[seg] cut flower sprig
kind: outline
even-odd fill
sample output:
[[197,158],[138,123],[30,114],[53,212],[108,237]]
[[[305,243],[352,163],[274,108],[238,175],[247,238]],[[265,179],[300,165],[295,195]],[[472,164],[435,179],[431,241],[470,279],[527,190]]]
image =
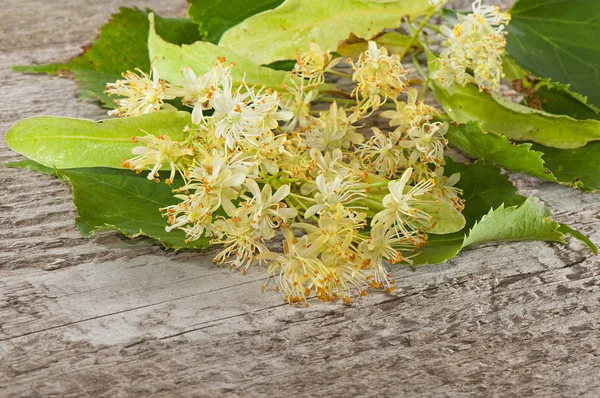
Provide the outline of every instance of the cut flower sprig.
[[[133,138],[144,145],[134,149],[135,156],[122,164],[137,172],[148,171],[148,178],[159,181],[161,169],[172,171],[168,179],[178,203],[161,209],[166,218],[166,230],[184,230],[188,241],[210,236],[212,244],[223,244],[223,250],[216,255],[215,261],[243,271],[255,264],[264,265],[268,273],[267,283],[283,293],[288,303],[305,303],[313,295],[326,302],[341,299],[348,304],[354,296],[364,296],[368,287],[395,291],[395,282],[385,267],[389,264],[411,264],[427,243],[428,235],[460,231],[466,223],[460,213],[465,206],[460,189],[454,187],[460,175],[443,176],[448,124],[438,110],[424,103],[418,91],[409,85],[408,72],[400,57],[371,41],[355,61],[350,59],[351,75],[334,69],[341,61],[312,43],[307,52],[298,54],[289,82],[280,92],[244,83],[234,86],[231,72],[236,66],[219,57],[210,71],[198,75],[191,64],[182,71],[184,78],[178,84],[162,82],[155,69],[149,76],[142,72],[124,74],[125,79],[108,85],[107,92],[121,96],[115,115],[133,116],[159,110],[170,99],[179,98],[192,114],[185,141],[147,135]],[[474,13],[461,18],[438,61],[443,66],[430,77],[447,86],[450,77],[461,85],[471,81],[486,89],[494,89],[501,75],[496,64],[502,56],[502,25],[508,17],[474,2]],[[322,96],[327,75],[334,75],[353,81],[355,89],[339,98]],[[366,131],[360,124],[379,115],[388,121],[389,128]],[[312,104],[321,100],[330,102],[329,109],[313,111]],[[494,56],[486,63],[480,58],[489,46],[494,46]],[[278,247],[276,236],[283,236],[283,247]],[[424,23],[414,33],[413,41],[419,35]],[[182,182],[173,184],[178,173]],[[469,38],[461,41],[463,32]]]

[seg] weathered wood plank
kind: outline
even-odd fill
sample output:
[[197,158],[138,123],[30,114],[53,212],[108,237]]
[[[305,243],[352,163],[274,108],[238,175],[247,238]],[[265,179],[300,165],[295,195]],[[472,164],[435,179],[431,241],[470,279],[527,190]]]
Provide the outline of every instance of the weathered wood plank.
[[[27,171],[0,168],[0,367],[0,396],[22,397],[37,396],[209,396],[220,395],[365,396],[597,396],[600,392],[600,262],[576,241],[566,247],[536,242],[491,245],[466,252],[442,265],[392,270],[400,289],[394,296],[375,292],[351,306],[322,304],[312,301],[309,309],[286,306],[275,292],[259,293],[265,274],[254,270],[246,276],[213,266],[208,255],[166,252],[148,240],[128,240],[113,232],[89,240],[79,236],[72,221],[75,214],[67,185]],[[15,120],[38,114],[99,118],[106,113],[94,103],[75,101],[76,87],[69,80],[11,73],[9,65],[46,62],[74,55],[119,5],[148,6],[163,14],[183,15],[187,6],[183,0],[173,4],[155,1],[115,0],[85,4],[75,0],[50,2],[9,0],[0,12],[0,130],[5,131]],[[600,195],[585,194],[523,176],[513,178],[523,193],[539,196],[555,210],[555,219],[572,224],[600,243]],[[0,161],[21,159],[0,143]]]

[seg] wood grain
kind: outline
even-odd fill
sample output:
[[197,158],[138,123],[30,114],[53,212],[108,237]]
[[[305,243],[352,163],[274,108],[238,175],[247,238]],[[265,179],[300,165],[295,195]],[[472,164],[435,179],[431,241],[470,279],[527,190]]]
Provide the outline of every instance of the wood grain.
[[[375,292],[350,306],[312,302],[309,309],[286,306],[277,292],[259,292],[265,274],[255,270],[244,276],[212,265],[210,254],[166,252],[148,240],[128,240],[115,233],[106,233],[89,240],[78,236],[73,220],[75,215],[68,186],[53,179],[23,170],[0,169],[0,397],[110,397],[283,396],[388,396],[457,397],[478,396],[597,397],[600,393],[600,262],[576,241],[564,246],[537,242],[490,245],[465,252],[442,265],[392,269],[400,289],[394,296]],[[5,0],[0,15],[0,126],[2,133],[18,119],[41,114],[93,118],[104,118],[105,112],[94,102],[76,100],[77,89],[71,81],[52,77],[18,74],[9,70],[11,65],[49,62],[74,56],[120,5],[149,7],[164,15],[185,15],[186,1],[112,0],[83,3],[77,0],[43,1]],[[554,211],[556,220],[569,223],[600,243],[600,195],[585,194],[518,174],[513,179],[523,194],[540,196]],[[22,159],[0,142],[0,162]]]

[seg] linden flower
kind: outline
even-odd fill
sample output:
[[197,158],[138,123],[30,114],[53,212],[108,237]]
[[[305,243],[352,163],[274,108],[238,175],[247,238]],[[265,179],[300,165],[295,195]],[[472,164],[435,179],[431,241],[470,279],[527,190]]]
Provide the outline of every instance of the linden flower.
[[291,113],[293,117],[283,126],[283,130],[287,132],[291,132],[298,128],[303,129],[309,126],[311,118],[310,116],[311,102],[317,99],[318,95],[318,90],[315,89],[305,92],[305,88],[302,81],[301,86],[297,86],[295,82],[293,87],[286,87],[289,94],[286,102],[281,104],[281,108]]
[[390,193],[384,197],[382,203],[385,209],[376,214],[372,219],[371,226],[375,227],[382,224],[386,229],[394,229],[399,238],[404,237],[410,242],[414,241],[414,235],[422,229],[427,229],[431,227],[432,223],[432,217],[422,210],[415,206],[419,204],[424,200],[423,195],[430,192],[434,187],[434,183],[433,179],[421,181],[405,193],[405,188],[413,173],[413,169],[409,168],[403,174],[399,181],[389,181],[388,186]]
[[133,148],[132,153],[137,156],[131,159],[123,161],[123,166],[139,173],[143,170],[152,167],[147,177],[149,180],[156,179],[158,182],[158,171],[164,166],[168,165],[171,170],[170,177],[165,181],[169,184],[172,183],[176,173],[178,170],[182,176],[184,171],[180,163],[181,158],[188,156],[193,156],[193,152],[190,148],[183,146],[180,142],[172,141],[170,137],[164,135],[156,136],[149,134],[143,137],[133,137],[132,141],[147,144],[144,146],[140,146]]
[[329,179],[322,174],[317,177],[315,182],[318,191],[314,196],[315,204],[309,207],[305,213],[305,218],[309,218],[326,210],[333,212],[337,210],[338,204],[347,205],[366,197],[365,190],[358,184],[348,178],[341,175],[336,175],[333,179]]
[[364,221],[365,215],[354,216],[354,212],[349,211],[340,202],[337,206],[335,214],[322,214],[318,222],[318,226],[306,223],[296,223],[291,226],[301,229],[307,233],[308,239],[315,252],[319,253],[328,252],[334,252],[338,256],[348,259],[355,257],[354,247],[352,245],[356,236],[356,231],[364,226]]
[[[504,55],[506,42],[505,38],[504,25],[510,21],[510,14],[500,12],[498,7],[482,6],[480,0],[476,0],[472,5],[473,13],[466,15],[458,15],[459,22],[451,31],[448,27],[442,26],[440,31],[449,39],[444,43],[448,48],[442,52],[438,61],[438,69],[432,73],[431,77],[439,80],[442,87],[451,88],[454,82],[464,86],[467,82],[474,81],[481,89],[498,90],[500,80],[503,75],[502,70],[502,62]],[[472,75],[468,72],[472,70]]]
[[214,225],[216,233],[220,238],[211,240],[211,244],[222,244],[226,247],[214,259],[215,263],[223,265],[228,264],[231,268],[240,269],[245,272],[250,266],[254,260],[256,253],[260,253],[266,250],[262,242],[262,239],[255,234],[252,224],[252,220],[244,216],[223,220],[222,219],[215,221]]
[[397,127],[397,131],[403,132],[411,126],[418,126],[431,120],[434,115],[438,113],[436,109],[417,100],[418,92],[416,89],[411,89],[407,91],[407,102],[397,101],[396,104],[396,110],[382,112],[381,116],[385,118],[390,118],[390,127]]
[[396,145],[397,139],[386,135],[377,128],[372,128],[373,135],[366,143],[357,146],[357,153],[364,163],[368,167],[373,171],[388,178],[392,178],[396,176],[401,168],[405,167],[406,161],[402,149]]
[[[238,189],[248,176],[248,165],[234,158],[230,160],[220,155],[214,150],[211,158],[205,160],[201,163],[194,163],[187,175],[189,182],[177,190],[177,192],[186,192],[182,195],[174,195],[183,202],[162,209],[168,217],[168,224],[166,228],[168,232],[175,229],[180,229],[186,232],[188,242],[200,238],[206,230],[211,234],[215,231],[212,224],[212,214],[221,207],[230,216],[234,215],[236,208],[231,201],[239,195]],[[191,190],[192,194],[186,194]]]
[[334,149],[343,148],[348,149],[353,141],[359,143],[364,141],[364,136],[356,131],[349,121],[343,108],[339,108],[335,102],[330,105],[330,110],[327,112],[321,112],[319,119],[315,119],[315,123],[305,134],[305,141],[308,147],[317,149],[322,152],[333,151]]
[[389,56],[385,47],[377,48],[375,41],[368,41],[368,50],[360,54],[358,61],[353,66],[354,72],[352,76],[352,80],[358,83],[352,94],[359,100],[358,111],[365,112],[368,108],[377,109],[381,103],[390,98],[396,98],[407,85],[407,77],[408,71],[405,71],[397,54]]
[[436,182],[435,190],[438,196],[442,197],[453,203],[456,209],[462,212],[465,206],[465,200],[459,196],[463,194],[463,190],[454,186],[460,181],[460,173],[455,173],[448,177],[444,176],[444,167],[438,167],[432,175]]
[[271,186],[266,183],[261,191],[257,183],[252,179],[246,179],[245,184],[253,197],[242,196],[248,201],[240,204],[237,214],[242,214],[251,221],[251,228],[256,231],[261,238],[267,240],[272,239],[275,235],[278,228],[287,223],[289,219],[293,219],[297,214],[297,209],[289,208],[284,204],[280,202],[290,194],[290,189],[289,185],[282,185],[273,195]]
[[316,43],[310,43],[308,51],[302,54],[297,54],[296,59],[297,61],[293,71],[298,77],[309,80],[307,81],[308,86],[312,86],[322,84],[324,81],[324,72],[336,65],[340,60],[340,58],[333,60],[329,52],[321,50],[321,49]]
[[323,265],[307,242],[308,237],[304,236],[298,240],[291,229],[284,229],[282,232],[285,239],[283,253],[279,253],[266,251],[257,256],[256,259],[263,260],[267,260],[269,264],[268,271],[269,277],[267,284],[272,277],[276,280],[276,290],[282,289],[288,303],[306,302],[306,297],[310,295],[312,289],[318,283],[318,279],[326,276]]
[[110,111],[109,115],[116,115],[124,117],[136,116],[146,114],[158,110],[163,106],[164,100],[176,98],[168,89],[165,81],[159,79],[156,69],[152,68],[149,75],[148,75],[136,67],[135,72],[128,71],[123,74],[124,80],[118,80],[114,83],[107,83],[105,93],[110,96],[115,95],[126,97],[114,101],[119,106],[114,110]]
[[395,248],[400,244],[395,231],[386,229],[383,225],[378,225],[371,230],[370,237],[359,244],[358,250],[366,261],[366,266],[372,270],[372,278],[371,287],[377,288],[385,286],[386,291],[393,292],[395,289],[395,283],[387,271],[383,263],[384,259],[396,264],[403,260],[402,254]]
[[[215,92],[211,100],[211,104],[214,109],[213,119],[216,137],[221,137],[225,139],[225,145],[231,150],[237,145],[252,144],[256,138],[268,131],[277,127],[277,120],[289,120],[293,115],[288,112],[278,112],[279,98],[278,93],[265,91],[254,92],[254,88],[248,88],[244,84],[233,92],[231,79],[226,79],[223,84],[223,89]],[[245,86],[245,92],[241,91]]]
[[422,162],[439,165],[444,161],[443,152],[446,145],[447,141],[444,137],[448,130],[447,123],[435,122],[433,123],[425,123],[420,126],[416,126],[409,128],[407,135],[407,139],[400,141],[399,145],[406,148],[415,148],[409,159],[409,164],[415,164],[419,157]]
[[183,87],[177,90],[177,96],[182,97],[182,103],[193,108],[192,115],[192,123],[198,125],[203,119],[203,111],[212,108],[210,101],[216,89],[222,81],[230,79],[230,72],[234,65],[232,64],[225,66],[225,59],[221,58],[209,72],[197,76],[191,68],[187,67],[183,69],[184,78],[181,82]]

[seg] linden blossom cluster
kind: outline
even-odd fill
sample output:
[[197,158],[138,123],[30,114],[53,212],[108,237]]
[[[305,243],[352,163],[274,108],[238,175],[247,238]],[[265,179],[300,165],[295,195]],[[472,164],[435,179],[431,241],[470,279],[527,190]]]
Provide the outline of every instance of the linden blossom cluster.
[[[234,65],[220,57],[208,73],[197,75],[189,67],[183,70],[184,78],[178,86],[161,81],[155,69],[148,75],[140,71],[124,74],[125,79],[107,86],[107,93],[122,96],[114,113],[123,116],[139,115],[168,107],[166,100],[178,97],[192,110],[191,124],[186,127],[187,139],[180,142],[165,136],[148,135],[133,138],[144,145],[133,150],[135,156],[122,164],[137,172],[149,170],[148,178],[159,181],[159,169],[171,169],[167,183],[173,184],[178,172],[184,181],[172,191],[180,203],[161,209],[167,217],[166,231],[183,230],[190,242],[207,235],[213,244],[223,244],[224,248],[214,260],[245,272],[252,264],[265,264],[276,290],[282,290],[288,303],[305,302],[312,293],[322,300],[342,299],[348,303],[354,294],[365,295],[367,286],[393,291],[396,285],[384,267],[386,263],[411,263],[427,242],[428,233],[435,233],[443,212],[455,212],[459,217],[464,206],[460,190],[454,187],[460,178],[457,173],[447,178],[443,172],[447,125],[437,110],[417,99],[417,90],[408,87],[407,72],[399,59],[371,41],[356,61],[349,60],[353,73],[347,76],[357,85],[347,99],[324,98],[320,90],[327,74],[346,75],[333,69],[340,61],[313,43],[306,53],[299,54],[288,85],[283,87],[283,94],[268,89],[249,86],[243,82],[236,87],[230,74]],[[469,69],[480,87],[495,88],[501,75],[502,24],[508,17],[475,1],[473,14],[461,17],[439,61],[442,67],[432,76],[447,85],[455,81],[465,84]],[[373,127],[371,132],[358,130],[357,123],[371,116],[385,104],[387,109],[379,114],[390,121],[388,132]],[[329,110],[312,110],[312,102],[330,100]],[[283,247],[279,249],[268,243],[279,233],[284,237]]]
[[432,78],[438,79],[442,87],[451,89],[455,82],[463,86],[470,82],[474,82],[482,89],[497,91],[502,74],[502,65],[506,43],[504,27],[510,20],[510,16],[507,12],[501,13],[498,6],[481,6],[481,0],[476,0],[472,5],[473,13],[466,15],[458,14],[458,23],[451,29],[445,26],[440,27],[441,33],[447,37],[447,41],[444,43],[447,47],[441,54],[438,60],[439,68],[432,74]]

